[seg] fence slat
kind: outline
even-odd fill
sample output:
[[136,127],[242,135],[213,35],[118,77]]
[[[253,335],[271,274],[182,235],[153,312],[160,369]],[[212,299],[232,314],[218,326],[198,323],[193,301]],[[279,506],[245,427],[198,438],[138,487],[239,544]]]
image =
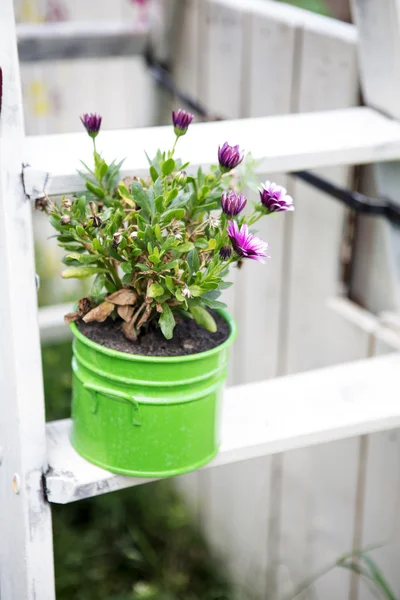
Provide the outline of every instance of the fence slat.
[[[285,373],[297,372],[311,368],[367,356],[368,336],[343,324],[327,307],[327,298],[338,293],[340,286],[340,249],[346,209],[300,182],[292,182],[290,189],[296,201],[296,212],[287,219],[289,264],[287,281],[283,299],[287,320],[283,324],[280,370]],[[288,453],[281,458],[280,473],[282,483],[271,502],[275,504],[280,525],[270,545],[279,548],[276,559],[282,566],[275,575],[277,580],[270,590],[273,598],[291,581],[295,584],[310,577],[352,547],[356,500],[356,476],[358,465],[358,440],[349,440],[320,448]],[[317,26],[304,29],[297,51],[297,77],[293,88],[295,111],[313,111],[323,108],[330,109],[353,105],[357,100],[357,74],[356,51],[354,41],[331,35]],[[344,598],[349,594],[349,574],[342,572],[334,571],[314,585],[316,595],[326,600]],[[336,167],[318,171],[321,175],[344,185],[349,183],[349,167]],[[301,596],[301,600],[313,597],[310,590]]]

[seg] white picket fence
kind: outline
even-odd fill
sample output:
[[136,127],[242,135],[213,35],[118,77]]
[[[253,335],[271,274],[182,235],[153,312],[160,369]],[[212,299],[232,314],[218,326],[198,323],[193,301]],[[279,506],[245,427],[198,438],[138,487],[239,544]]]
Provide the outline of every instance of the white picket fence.
[[[259,592],[260,598],[277,599],[346,552],[373,544],[388,544],[372,553],[384,569],[396,592],[400,595],[400,577],[397,566],[400,547],[395,534],[399,528],[400,440],[397,430],[356,437],[357,433],[376,430],[365,425],[350,437],[327,435],[323,439],[340,440],[316,446],[278,443],[275,450],[250,454],[252,460],[223,465],[191,474],[177,479],[214,548],[224,556],[233,576],[243,588],[243,598],[250,597],[250,588]],[[272,259],[267,265],[249,264],[232,275],[235,283],[226,299],[238,322],[240,332],[231,361],[230,385],[238,385],[384,354],[400,348],[399,338],[370,314],[337,297],[345,291],[341,279],[342,246],[348,211],[341,205],[283,173],[265,171],[259,179],[272,178],[287,186],[296,201],[296,213],[264,220],[261,234],[270,244]],[[185,0],[182,4],[180,33],[172,50],[175,77],[180,87],[221,116],[233,119],[352,108],[359,103],[359,71],[357,61],[357,35],[355,27],[269,0]],[[57,133],[79,130],[78,113],[87,110],[102,112],[107,129],[152,125],[158,102],[154,86],[139,57],[96,61],[23,65],[22,75],[27,131],[32,134]],[[377,137],[368,154],[366,141],[343,157],[343,166],[322,167],[317,173],[347,186],[352,184],[352,168],[345,165],[381,159],[386,147],[389,159],[400,154],[391,147],[392,128],[385,138],[383,117],[376,125]],[[301,595],[301,600],[371,599],[368,591],[346,572],[337,570],[318,581],[314,590]],[[363,135],[363,126],[356,128],[356,115],[335,117],[330,129],[323,120],[319,131],[314,120],[304,124],[304,155],[311,136],[310,148],[331,146],[336,135],[346,135],[347,126],[356,146]],[[268,121],[260,133],[260,156],[269,156],[268,148],[292,143],[290,126],[286,121],[282,133]],[[63,2],[70,19],[93,19],[91,3]],[[41,313],[42,334],[54,338],[60,311],[51,308]],[[135,18],[128,0],[117,0],[111,10],[121,18]],[[96,2],[96,19],[109,18],[107,2]],[[317,152],[305,165],[338,164],[341,160],[319,160]],[[29,1],[16,1],[20,18],[27,19]],[[233,144],[235,127],[224,123],[221,132]],[[332,415],[343,409],[339,396],[332,395]],[[343,385],[350,395],[355,384],[350,377]],[[300,403],[302,379],[295,380],[291,389],[298,389]],[[366,118],[366,135],[371,136],[369,112]],[[325,395],[333,394],[335,374]],[[249,401],[249,411],[259,404]],[[301,450],[279,451],[304,446]]]

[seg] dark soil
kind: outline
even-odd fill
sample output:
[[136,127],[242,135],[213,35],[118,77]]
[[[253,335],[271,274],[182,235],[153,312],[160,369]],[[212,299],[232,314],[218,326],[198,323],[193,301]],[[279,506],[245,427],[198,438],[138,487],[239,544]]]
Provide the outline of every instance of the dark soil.
[[173,340],[166,340],[159,329],[152,329],[139,336],[136,342],[128,340],[124,335],[121,329],[122,321],[109,319],[102,323],[94,322],[86,324],[82,321],[77,321],[77,326],[82,333],[91,340],[105,347],[122,352],[150,356],[177,356],[188,355],[206,351],[221,345],[229,336],[229,327],[226,321],[214,311],[210,311],[217,323],[217,332],[211,333],[200,326],[193,320],[176,317],[177,324],[174,330]]

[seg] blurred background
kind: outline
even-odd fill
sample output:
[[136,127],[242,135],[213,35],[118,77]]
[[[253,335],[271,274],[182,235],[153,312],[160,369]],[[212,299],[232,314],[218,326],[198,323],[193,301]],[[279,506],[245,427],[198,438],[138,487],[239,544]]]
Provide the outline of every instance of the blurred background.
[[[60,507],[52,505],[54,532],[57,596],[61,600],[285,600],[294,596],[296,587],[309,580],[359,543],[360,518],[358,505],[360,452],[359,440],[348,440],[319,447],[263,458],[135,488]],[[355,29],[351,23],[349,0],[179,0],[177,12],[165,35],[163,24],[170,16],[165,0],[14,0],[22,44],[26,24],[39,26],[61,22],[102,28],[104,23],[119,22],[146,39],[141,52],[128,56],[32,60],[25,46],[21,67],[26,133],[34,135],[82,131],[79,114],[98,111],[103,117],[103,129],[137,128],[170,123],[171,109],[186,105],[161,85],[143,54],[152,47],[152,57],[166,69],[175,85],[214,114],[231,118],[346,108],[360,103]],[[305,185],[282,174],[265,173],[262,178],[271,178],[288,187],[296,202],[295,217],[266,225],[262,236],[270,242],[274,259],[262,275],[253,264],[234,276],[236,292],[226,299],[241,328],[232,360],[230,385],[254,381],[369,356],[364,334],[327,308],[328,300],[341,294],[373,312],[391,308],[384,290],[377,294],[374,283],[378,266],[371,275],[365,263],[363,247],[380,245],[379,230]],[[395,487],[393,453],[400,449],[397,433],[381,433],[371,441],[371,501],[362,517],[366,542],[385,542],[385,548],[375,551],[393,585],[400,585],[397,570],[398,545],[386,543],[392,535],[392,521],[376,515],[376,487],[387,498]],[[73,301],[82,291],[80,282],[60,281],[60,254],[44,214],[34,213],[36,268],[40,277],[39,304],[44,307]],[[43,337],[43,359],[47,420],[70,417],[71,351],[67,330],[56,339]],[[296,598],[331,600],[371,598],[347,570],[334,569],[327,572]],[[343,185],[366,189],[369,171],[345,166],[319,170],[319,174]],[[387,514],[397,512],[394,498],[386,507]],[[379,524],[369,532],[369,523]]]

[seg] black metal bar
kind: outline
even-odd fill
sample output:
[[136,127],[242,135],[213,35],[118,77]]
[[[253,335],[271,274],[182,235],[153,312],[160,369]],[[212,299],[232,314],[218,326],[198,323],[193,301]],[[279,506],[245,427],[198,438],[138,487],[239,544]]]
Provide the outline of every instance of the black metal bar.
[[[381,198],[372,198],[358,192],[354,192],[339,186],[309,171],[298,171],[290,174],[336,199],[357,212],[372,216],[380,216],[385,218],[392,222],[400,225],[400,206],[388,199]],[[161,86],[168,90],[180,100],[189,108],[208,120],[225,120],[220,116],[216,116],[211,114],[207,107],[196,101],[184,92],[175,84],[167,66],[163,66],[153,60],[149,48],[146,53],[147,64],[152,74]]]
[[294,176],[335,198],[357,212],[373,216],[381,216],[386,218],[390,221],[395,223],[400,224],[400,206],[387,199],[379,198],[372,198],[357,192],[352,191],[341,187],[331,182],[308,171],[301,171],[290,173]]

